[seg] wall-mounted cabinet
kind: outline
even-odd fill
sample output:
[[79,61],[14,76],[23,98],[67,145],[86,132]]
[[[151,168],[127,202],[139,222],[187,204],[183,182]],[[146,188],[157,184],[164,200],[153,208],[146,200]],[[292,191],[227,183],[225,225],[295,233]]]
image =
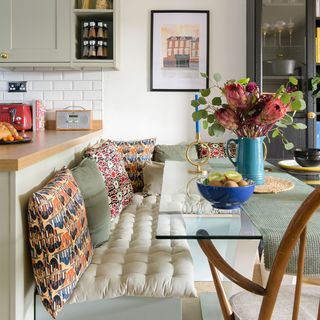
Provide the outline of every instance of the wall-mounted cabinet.
[[[119,54],[119,0],[97,1],[97,7],[94,1],[79,0],[1,0],[0,21],[0,67],[12,69],[22,67],[61,67],[77,69],[96,68],[119,69],[117,58]],[[107,6],[99,7],[98,3],[107,3]]]

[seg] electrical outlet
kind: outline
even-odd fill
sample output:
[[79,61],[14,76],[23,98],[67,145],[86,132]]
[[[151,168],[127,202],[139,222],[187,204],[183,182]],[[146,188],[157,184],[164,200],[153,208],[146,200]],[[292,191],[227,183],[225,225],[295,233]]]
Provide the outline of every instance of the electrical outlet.
[[9,82],[8,85],[8,92],[27,92],[27,81],[18,81],[14,82]]

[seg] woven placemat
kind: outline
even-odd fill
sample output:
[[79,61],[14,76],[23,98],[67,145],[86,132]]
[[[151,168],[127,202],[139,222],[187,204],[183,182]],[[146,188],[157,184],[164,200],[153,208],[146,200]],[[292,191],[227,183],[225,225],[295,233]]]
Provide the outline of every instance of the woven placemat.
[[254,193],[277,193],[286,191],[290,190],[294,188],[294,184],[292,181],[275,177],[271,176],[266,176],[265,178],[265,182],[263,185],[259,185],[255,187]]

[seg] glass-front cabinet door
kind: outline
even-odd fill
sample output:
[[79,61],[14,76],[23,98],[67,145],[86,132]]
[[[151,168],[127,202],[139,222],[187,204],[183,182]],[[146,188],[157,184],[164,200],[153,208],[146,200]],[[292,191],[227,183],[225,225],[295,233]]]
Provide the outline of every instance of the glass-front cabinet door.
[[[314,68],[313,58],[315,53],[309,51],[314,49],[314,42],[311,46],[310,41],[315,41],[311,34],[315,30],[310,30],[311,22],[314,17],[311,8],[314,4],[312,0],[260,0],[256,1],[248,0],[248,61],[248,76],[256,81],[259,85],[262,92],[267,92],[274,93],[283,84],[287,82],[289,77],[293,75],[299,80],[299,89],[304,92],[307,103],[307,109],[296,114],[295,117],[297,121],[308,125],[308,130],[300,130],[288,129],[285,135],[291,141],[295,144],[295,147],[310,147],[314,145],[314,126],[315,119],[307,119],[314,116],[307,112],[313,112],[314,106],[308,86],[308,80]],[[292,158],[292,153],[285,150],[280,139],[272,139],[268,146],[268,159],[275,160]]]

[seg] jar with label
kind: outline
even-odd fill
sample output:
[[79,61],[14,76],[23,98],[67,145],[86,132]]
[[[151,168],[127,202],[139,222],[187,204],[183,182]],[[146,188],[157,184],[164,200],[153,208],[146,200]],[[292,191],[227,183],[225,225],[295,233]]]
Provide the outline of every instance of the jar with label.
[[96,23],[93,21],[92,21],[88,24],[90,25],[89,32],[89,38],[91,39],[95,39],[97,35],[96,34]]
[[97,52],[97,57],[102,58],[103,56],[103,41],[98,41]]
[[106,39],[108,38],[108,25],[109,24],[105,23],[103,25],[103,31],[104,35],[103,38]]
[[103,22],[98,22],[97,25],[98,26],[97,33],[97,38],[99,39],[103,39],[104,37],[104,33]]
[[90,40],[89,43],[89,57],[91,58],[96,57],[96,41],[94,40]]
[[82,58],[86,58],[89,57],[89,42],[87,41],[83,41],[82,56]]
[[87,22],[83,22],[83,33],[82,35],[83,39],[87,39],[89,36],[89,23]]
[[108,54],[107,46],[107,42],[105,40],[103,43],[103,57],[107,58]]

